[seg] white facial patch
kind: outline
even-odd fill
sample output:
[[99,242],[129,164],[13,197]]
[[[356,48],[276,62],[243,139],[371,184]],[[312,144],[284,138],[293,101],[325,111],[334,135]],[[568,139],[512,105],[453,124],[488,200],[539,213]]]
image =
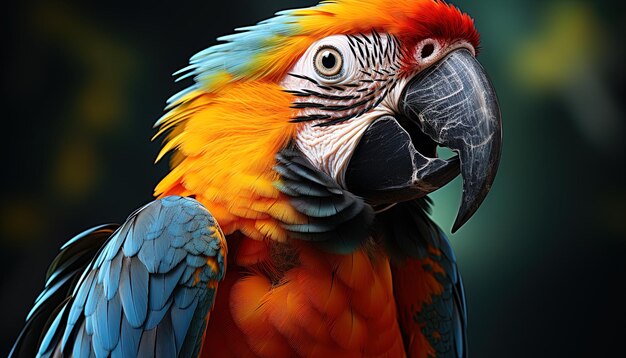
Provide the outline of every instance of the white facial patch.
[[281,83],[285,90],[295,95],[294,107],[300,110],[294,121],[301,122],[295,140],[296,147],[319,169],[334,178],[340,186],[345,187],[345,170],[356,147],[364,132],[372,122],[384,115],[393,115],[402,87],[398,87],[397,73],[400,67],[399,41],[390,35],[381,35],[375,32],[370,35],[342,35],[330,36],[313,44],[293,67],[290,73]]
[[390,114],[389,110],[381,106],[370,111],[363,115],[332,126],[321,127],[314,124],[316,123],[305,123],[297,133],[295,141],[297,147],[318,169],[332,177],[341,186],[345,188],[345,179],[344,174],[351,157],[364,132],[372,122],[384,115]]

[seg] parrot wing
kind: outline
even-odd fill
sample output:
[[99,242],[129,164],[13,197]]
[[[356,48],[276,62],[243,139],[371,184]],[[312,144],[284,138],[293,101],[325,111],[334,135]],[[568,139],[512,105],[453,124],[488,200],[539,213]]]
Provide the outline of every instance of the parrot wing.
[[[151,202],[130,215],[126,222],[111,234],[83,271],[80,278],[57,308],[57,313],[47,325],[39,345],[37,356],[107,357],[115,357],[151,356],[156,357],[194,357],[198,355],[209,314],[214,302],[218,281],[223,278],[225,270],[226,244],[223,233],[209,212],[195,199],[171,196]],[[94,237],[91,233],[72,240],[67,248]],[[44,298],[40,298],[29,319],[34,317]],[[58,267],[58,272],[63,272],[64,263],[72,260],[68,256]],[[47,285],[43,295],[53,289]],[[21,336],[27,336],[29,332],[23,332]]]
[[101,247],[119,226],[118,224],[107,224],[95,227],[80,233],[63,245],[60,252],[53,261],[48,270],[45,287],[43,291],[36,300],[34,306],[27,317],[26,323],[15,343],[8,357],[31,357],[36,355],[41,333],[48,328],[52,318],[56,317],[59,308],[63,306],[81,274],[93,259]]
[[389,250],[392,254],[392,268],[394,294],[398,308],[399,319],[408,357],[437,357],[456,358],[467,357],[466,340],[466,305],[462,281],[451,246],[443,233],[428,217],[429,203],[427,198],[401,203],[376,217],[384,224],[380,226],[385,233]]

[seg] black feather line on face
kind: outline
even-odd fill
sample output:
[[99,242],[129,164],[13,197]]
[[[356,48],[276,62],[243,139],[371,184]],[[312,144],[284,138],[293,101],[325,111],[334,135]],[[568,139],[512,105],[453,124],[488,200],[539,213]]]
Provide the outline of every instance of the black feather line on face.
[[324,115],[314,114],[313,115],[309,115],[296,117],[291,120],[290,121],[290,122],[295,123],[311,121],[320,120],[324,120],[332,118],[328,115]]
[[369,49],[369,46],[365,45],[363,45],[363,50],[365,54],[365,58],[366,64],[368,68],[374,66],[374,62],[372,56],[372,54]]
[[374,29],[372,29],[372,36],[376,44],[376,46],[380,48],[381,46],[380,38],[381,40],[381,38],[379,33]]
[[359,96],[351,95],[335,95],[327,94],[308,89],[303,89],[302,91],[290,90],[285,90],[285,92],[292,94],[299,97],[314,97],[322,99],[335,100],[350,100],[359,98]]
[[352,95],[334,95],[317,92],[312,90],[306,89],[305,92],[316,97],[324,99],[339,100],[350,100],[358,98],[358,96]]
[[295,96],[302,97],[310,97],[311,95],[311,94],[304,91],[292,90],[284,90],[284,92],[288,93]]
[[371,44],[372,43],[370,39],[369,40],[368,36],[364,35],[363,33],[359,33],[362,38],[369,44]]
[[359,55],[360,56],[357,56],[358,61],[361,68],[365,68],[370,66],[368,64],[364,64],[363,60],[365,57],[363,50],[361,45],[357,46],[357,48]]
[[391,35],[389,34],[387,34],[387,38],[386,45],[384,51],[384,56],[387,61],[391,63],[392,62],[390,56],[390,51],[389,51],[392,46],[393,40]]
[[[302,79],[314,85],[316,89],[287,90],[296,97],[308,99],[294,102],[291,108],[298,109],[310,109],[317,113],[302,114],[292,119],[291,122],[324,121],[315,126],[328,126],[340,123],[359,116],[378,106],[394,87],[397,80],[395,77],[399,67],[402,51],[398,49],[399,41],[395,36],[387,34],[383,43],[382,36],[373,29],[369,36],[362,33],[354,35],[346,35],[348,46],[359,67],[356,72],[362,74],[351,82],[334,85],[326,85],[306,75],[291,73],[289,75],[296,78]],[[348,89],[352,89],[350,94],[340,94]],[[386,68],[381,67],[384,63]]]
[[331,91],[334,89],[331,87],[322,85],[318,85],[318,89],[319,88],[323,89],[327,91]]
[[363,44],[363,41],[357,37],[353,35],[347,35],[348,37],[353,39],[357,41],[358,43]]
[[294,73],[290,73],[287,75],[294,77],[306,80],[318,86],[320,85],[319,82],[312,78],[305,75],[296,74]]

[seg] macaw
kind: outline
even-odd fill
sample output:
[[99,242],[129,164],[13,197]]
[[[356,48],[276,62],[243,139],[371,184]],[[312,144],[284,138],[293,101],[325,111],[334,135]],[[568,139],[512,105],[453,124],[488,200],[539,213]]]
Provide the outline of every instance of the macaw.
[[[453,233],[473,215],[492,186],[499,161],[501,144],[501,115],[494,88],[476,59],[480,38],[471,18],[452,5],[434,0],[333,0],[312,7],[278,12],[276,16],[217,39],[221,42],[193,56],[179,78],[194,78],[193,84],[169,100],[166,114],[155,124],[165,141],[157,160],[171,152],[171,169],[155,188],[156,200],[133,212],[123,225],[104,224],[79,234],[64,245],[48,271],[46,285],[12,351],[11,356],[136,357],[295,357],[466,357],[466,309],[462,283],[451,246],[441,229],[430,219],[428,195],[460,174],[463,180],[463,194]],[[437,157],[437,146],[449,147],[457,154],[448,159]]]

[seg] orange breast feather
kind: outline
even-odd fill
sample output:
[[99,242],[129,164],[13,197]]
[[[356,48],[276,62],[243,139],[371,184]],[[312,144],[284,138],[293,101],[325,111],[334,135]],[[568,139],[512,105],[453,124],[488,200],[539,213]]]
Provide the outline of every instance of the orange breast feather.
[[[203,356],[234,357],[291,357],[296,356],[319,357],[404,357],[405,353],[398,323],[389,262],[383,255],[373,259],[362,249],[350,255],[335,255],[317,250],[305,244],[297,246],[298,264],[287,270],[277,283],[257,266],[230,265],[226,280],[220,285],[215,308],[208,325],[203,350]],[[250,252],[256,252],[262,255],[268,252],[257,246],[246,247],[246,238],[234,250],[245,248],[245,262],[259,261],[250,259]]]

